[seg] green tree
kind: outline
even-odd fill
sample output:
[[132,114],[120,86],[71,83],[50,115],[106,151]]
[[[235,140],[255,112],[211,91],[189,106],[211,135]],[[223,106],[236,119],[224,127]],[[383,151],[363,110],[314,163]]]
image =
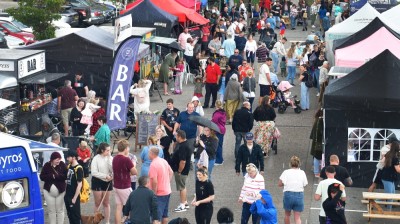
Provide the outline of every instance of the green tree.
[[65,0],[19,0],[17,8],[12,8],[5,10],[16,19],[29,26],[33,27],[34,34],[37,40],[42,40],[56,37],[55,36],[55,28],[52,24],[52,20],[56,20],[61,18],[59,14],[61,7],[65,2]]

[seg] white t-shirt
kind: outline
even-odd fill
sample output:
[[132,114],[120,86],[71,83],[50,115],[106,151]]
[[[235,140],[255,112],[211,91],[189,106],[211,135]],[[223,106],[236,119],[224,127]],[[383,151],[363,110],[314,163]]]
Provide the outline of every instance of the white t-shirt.
[[186,48],[184,52],[184,55],[188,56],[192,56],[193,58],[194,52],[194,46],[192,46],[192,45],[188,43],[187,45],[186,43]]
[[267,74],[270,74],[270,71],[268,66],[265,62],[260,68],[259,80],[259,84],[264,85],[270,85],[270,84],[267,78]]
[[[338,183],[343,185],[343,183],[335,179],[329,179],[329,178],[324,180],[319,183],[316,191],[315,194],[321,195],[321,200],[320,198],[321,203],[320,216],[324,217],[326,216],[325,213],[324,209],[322,207],[323,202],[328,198],[328,194],[327,192],[329,185],[333,184],[334,183]],[[346,195],[345,190],[344,190],[341,197],[346,197]]]
[[250,40],[246,41],[245,47],[244,49],[245,51],[249,51],[255,53],[257,49],[257,44],[255,40],[249,41]]
[[298,168],[297,169],[291,168],[293,169],[288,169],[284,171],[281,175],[279,179],[281,180],[284,186],[283,191],[284,192],[288,191],[293,192],[304,192],[304,188],[308,183],[306,175],[304,171]]

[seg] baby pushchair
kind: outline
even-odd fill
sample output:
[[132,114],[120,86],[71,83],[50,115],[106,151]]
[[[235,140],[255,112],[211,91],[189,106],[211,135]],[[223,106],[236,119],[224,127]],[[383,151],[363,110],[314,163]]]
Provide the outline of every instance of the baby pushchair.
[[127,117],[126,122],[126,126],[123,130],[124,132],[124,136],[127,137],[128,135],[129,132],[130,134],[128,138],[134,133],[136,132],[136,125],[135,120],[134,111],[133,109],[128,107]]
[[[287,107],[291,105],[285,96],[284,91],[286,91],[293,87],[288,81],[282,81],[278,86],[276,91],[276,95],[273,101],[272,100],[272,105],[274,108],[278,108],[278,113],[282,114],[286,112]],[[302,110],[300,106],[300,100],[298,100],[296,95],[292,97],[289,97],[289,99],[294,100],[294,108],[295,113],[299,114]]]

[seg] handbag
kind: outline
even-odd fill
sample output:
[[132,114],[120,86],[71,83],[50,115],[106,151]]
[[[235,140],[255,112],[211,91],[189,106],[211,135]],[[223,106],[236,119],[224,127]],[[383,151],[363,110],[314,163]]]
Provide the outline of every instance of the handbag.
[[254,98],[255,96],[255,92],[253,91],[251,91],[250,77],[249,80],[248,84],[249,88],[248,88],[250,92],[251,93],[244,91],[243,92],[243,96],[246,98]]
[[278,128],[276,126],[274,129],[273,138],[275,139],[279,139],[281,136],[281,134]]
[[304,12],[303,14],[303,18],[307,19],[308,17],[308,16],[307,12]]
[[219,50],[219,55],[221,56],[225,56],[225,53],[223,48],[222,48],[220,49]]
[[198,160],[197,166],[200,167],[206,167],[208,168],[209,161],[209,157],[205,149],[204,147],[204,149],[200,155],[199,162]]

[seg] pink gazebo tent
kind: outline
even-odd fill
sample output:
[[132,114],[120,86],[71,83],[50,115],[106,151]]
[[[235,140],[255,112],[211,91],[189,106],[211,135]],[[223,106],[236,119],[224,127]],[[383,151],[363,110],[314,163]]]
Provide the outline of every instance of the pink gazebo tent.
[[357,68],[359,67],[385,50],[388,49],[397,57],[400,58],[400,36],[378,18],[377,18],[366,27],[355,34],[347,38],[340,40],[334,41],[335,59],[335,66],[342,67],[346,67]]

